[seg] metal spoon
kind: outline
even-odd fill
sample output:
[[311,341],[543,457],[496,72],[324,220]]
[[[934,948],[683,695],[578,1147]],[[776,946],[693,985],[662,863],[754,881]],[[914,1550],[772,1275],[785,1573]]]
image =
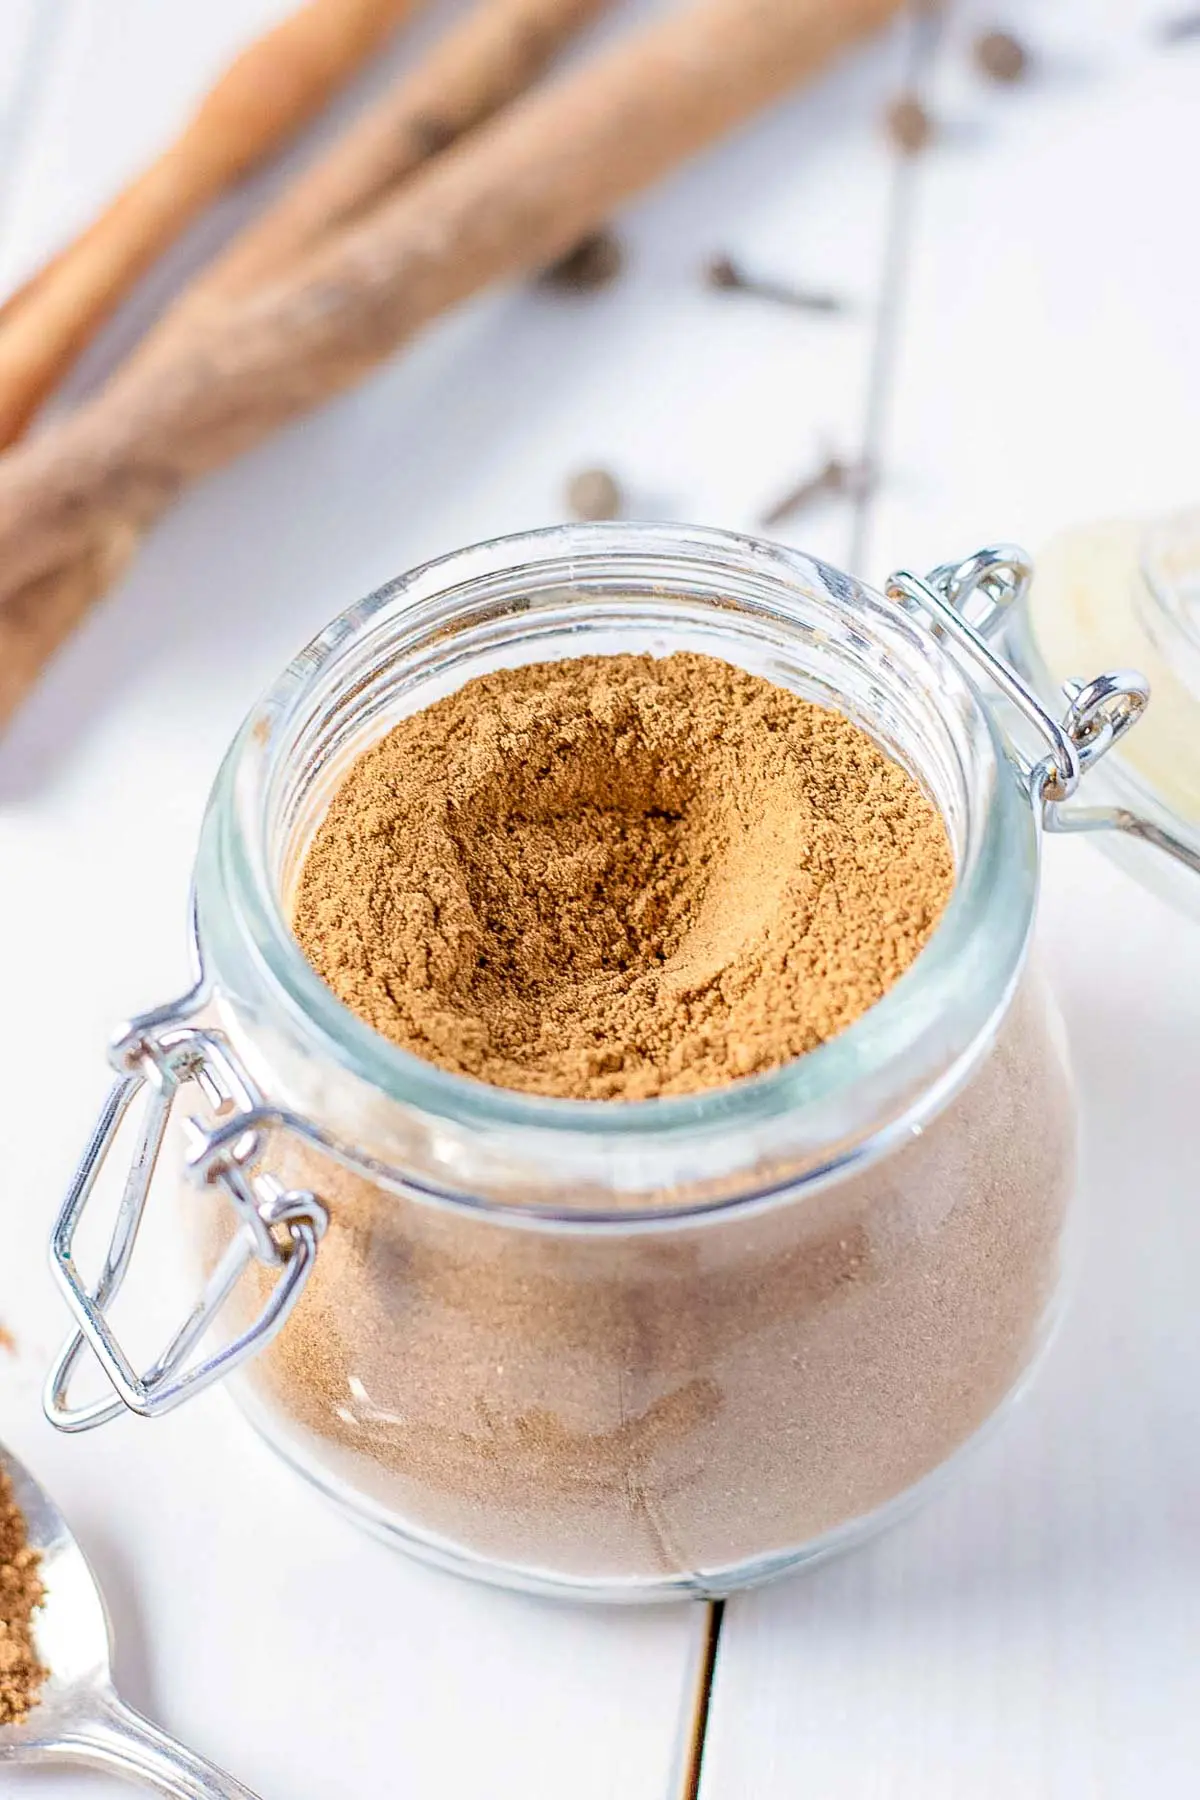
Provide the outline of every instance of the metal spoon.
[[94,1575],[58,1509],[21,1463],[0,1445],[0,1466],[7,1474],[26,1521],[29,1543],[41,1553],[40,1575],[45,1589],[45,1602],[35,1616],[36,1646],[49,1673],[38,1703],[22,1722],[0,1726],[0,1763],[72,1762],[106,1770],[181,1800],[257,1800],[252,1791],[167,1736],[121,1701],[112,1686],[110,1667],[110,1627],[104,1603]]

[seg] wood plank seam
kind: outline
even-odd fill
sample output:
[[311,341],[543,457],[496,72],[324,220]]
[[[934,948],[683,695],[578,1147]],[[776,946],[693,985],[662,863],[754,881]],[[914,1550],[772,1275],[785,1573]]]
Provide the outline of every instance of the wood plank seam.
[[698,1800],[703,1770],[703,1761],[725,1605],[724,1599],[703,1603],[705,1617],[700,1642],[695,1681],[690,1690],[691,1701],[690,1714],[684,1721],[684,1752],[677,1800]]

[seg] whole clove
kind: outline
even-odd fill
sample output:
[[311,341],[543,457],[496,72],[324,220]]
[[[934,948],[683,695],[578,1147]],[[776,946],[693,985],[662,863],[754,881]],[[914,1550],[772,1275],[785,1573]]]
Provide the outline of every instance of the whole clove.
[[823,462],[789,490],[762,515],[760,522],[765,527],[775,526],[803,511],[823,497],[835,497],[853,500],[862,499],[873,490],[876,477],[872,466],[865,457],[849,462],[832,453]]
[[844,310],[844,303],[840,297],[829,292],[802,288],[787,282],[759,276],[748,272],[727,254],[713,256],[705,266],[705,281],[709,287],[719,291],[741,292],[779,304],[810,312],[835,313]]
[[894,147],[905,155],[917,155],[926,148],[934,136],[932,120],[920,100],[913,94],[903,94],[890,103],[884,116],[885,130]]
[[618,280],[625,266],[625,253],[619,238],[611,230],[599,230],[584,237],[573,248],[543,271],[540,280],[542,285],[560,291],[578,293],[598,291]]
[[1029,54],[1020,40],[1008,31],[992,30],[977,36],[973,48],[974,61],[980,72],[993,81],[1004,84],[1014,84],[1025,78],[1029,68]]
[[588,521],[610,520],[619,517],[623,509],[623,496],[619,483],[609,471],[601,468],[583,470],[571,477],[566,486],[566,499],[569,510],[578,519]]

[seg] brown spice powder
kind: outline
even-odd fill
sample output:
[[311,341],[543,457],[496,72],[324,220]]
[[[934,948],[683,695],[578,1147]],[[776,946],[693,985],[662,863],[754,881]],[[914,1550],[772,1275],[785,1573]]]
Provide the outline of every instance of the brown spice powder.
[[[302,1301],[281,1335],[241,1375],[253,1407],[294,1458],[365,1497],[407,1532],[526,1573],[639,1582],[728,1571],[765,1554],[790,1553],[879,1508],[955,1452],[1018,1380],[1040,1341],[1058,1277],[1058,1240],[1074,1157],[1070,1092],[1039,984],[1027,981],[972,1080],[934,1120],[883,1162],[765,1211],[686,1222],[657,1234],[567,1236],[502,1229],[395,1192],[297,1142],[281,1143],[277,1173],[286,1186],[313,1187],[330,1207],[331,1221]],[[245,1317],[266,1298],[267,1271]]]
[[438,1065],[506,1088],[589,1099],[637,1099],[699,1090],[771,1069],[808,1051],[851,1024],[906,971],[936,925],[953,885],[952,857],[940,817],[913,779],[853,724],[761,678],[703,654],[586,656],[483,676],[401,723],[351,769],[314,838],[301,874],[292,924],[306,956],[341,1000],[382,1035]]
[[32,1618],[44,1595],[38,1572],[39,1554],[28,1545],[24,1518],[16,1502],[6,1473],[0,1468],[0,1726],[21,1721],[36,1702],[47,1671],[41,1666],[33,1641]]
[[[1069,1088],[1040,987],[1028,978],[964,1087],[888,1157],[770,1207],[681,1220],[654,1234],[510,1232],[465,1210],[439,1208],[290,1138],[274,1146],[279,1180],[321,1194],[331,1220],[303,1299],[282,1334],[241,1375],[255,1413],[323,1483],[345,1484],[408,1536],[528,1575],[652,1586],[666,1577],[702,1582],[811,1545],[887,1503],[959,1448],[1019,1378],[1040,1342],[1053,1292],[1074,1146]],[[680,655],[583,659],[489,675],[408,719],[356,765],[333,801],[301,872],[294,928],[312,962],[343,1001],[385,1035],[447,1068],[538,1092],[625,1099],[713,1086],[796,1057],[857,1018],[908,967],[935,926],[953,882],[943,825],[915,782],[849,722],[716,659]]]

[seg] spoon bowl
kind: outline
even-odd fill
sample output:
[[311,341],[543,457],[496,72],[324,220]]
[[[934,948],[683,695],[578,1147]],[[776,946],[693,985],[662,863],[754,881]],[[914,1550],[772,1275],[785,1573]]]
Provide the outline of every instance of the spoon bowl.
[[0,1727],[0,1761],[17,1759],[61,1734],[61,1727],[77,1714],[81,1700],[89,1697],[99,1688],[110,1687],[110,1625],[104,1602],[88,1563],[53,1501],[15,1457],[0,1445],[0,1468],[8,1477],[16,1502],[24,1516],[28,1541],[40,1554],[39,1572],[46,1596],[34,1619],[36,1646],[42,1664],[50,1671],[36,1704],[21,1722]]
[[105,1769],[180,1800],[257,1800],[248,1788],[175,1742],[118,1698],[111,1680],[111,1627],[99,1586],[64,1517],[41,1486],[17,1458],[0,1445],[0,1468],[7,1476],[26,1523],[28,1542],[39,1554],[44,1601],[34,1616],[35,1648],[48,1673],[36,1703],[23,1720],[0,1726],[0,1763],[70,1762]]

